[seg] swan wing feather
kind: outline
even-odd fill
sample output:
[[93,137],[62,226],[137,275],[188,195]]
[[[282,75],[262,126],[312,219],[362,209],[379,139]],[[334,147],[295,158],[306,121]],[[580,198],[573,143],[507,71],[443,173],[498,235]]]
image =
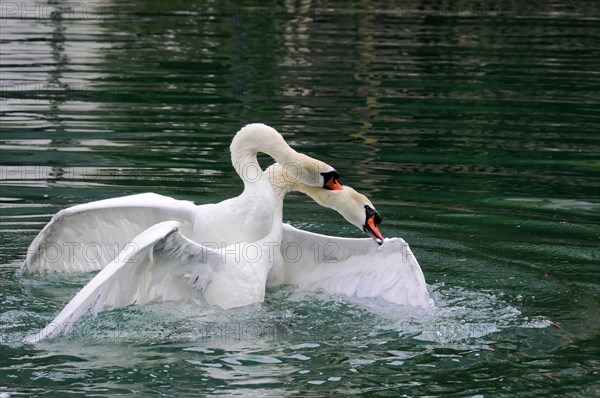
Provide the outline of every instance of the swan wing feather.
[[78,292],[49,325],[37,333],[27,336],[26,341],[34,343],[46,338],[70,331],[79,318],[86,313],[96,314],[105,309],[122,307],[133,304],[143,304],[153,301],[163,301],[195,298],[210,284],[214,274],[221,270],[222,264],[218,261],[219,257],[211,255],[213,250],[194,243],[181,234],[179,222],[167,221],[155,225],[134,238],[131,242],[131,248],[123,251]]
[[21,267],[22,272],[88,272],[102,269],[120,252],[128,246],[131,239],[154,224],[169,220],[180,221],[185,232],[193,228],[195,206],[192,202],[174,199],[153,193],[140,194],[98,201],[71,207],[58,212],[36,237],[29,247],[26,258]]
[[283,264],[276,277],[278,283],[295,285],[303,289],[310,290],[321,289],[332,294],[341,294],[349,296],[382,298],[392,303],[424,307],[433,305],[428,293],[423,273],[408,244],[401,238],[386,239],[381,246],[369,238],[360,239],[335,237],[304,231],[284,223],[281,247],[283,258]]

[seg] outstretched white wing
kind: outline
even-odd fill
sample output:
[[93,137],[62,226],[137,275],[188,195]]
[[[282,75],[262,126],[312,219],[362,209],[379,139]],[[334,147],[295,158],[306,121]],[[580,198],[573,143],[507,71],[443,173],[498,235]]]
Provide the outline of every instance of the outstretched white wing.
[[292,284],[306,290],[322,289],[329,293],[363,297],[379,297],[394,303],[424,307],[433,305],[428,293],[423,273],[408,244],[401,238],[386,239],[380,247],[371,238],[359,239],[332,237],[300,230],[284,223],[281,247],[281,251],[284,259],[282,267],[274,268],[269,278],[271,284]]
[[219,256],[214,256],[214,250],[199,245],[184,237],[180,231],[180,223],[173,221],[167,221],[155,225],[131,240],[131,248],[123,251],[109,264],[96,275],[88,284],[84,286],[51,323],[38,333],[27,336],[26,341],[35,342],[70,330],[78,319],[88,311],[95,314],[105,309],[126,306],[132,304],[142,304],[152,301],[178,300],[198,297],[212,281],[214,275],[222,270],[223,265],[219,260]]
[[174,220],[180,222],[184,233],[191,234],[194,221],[194,213],[197,207],[192,202],[174,199],[164,196],[151,193],[134,195],[98,201],[71,207],[57,213],[36,237],[29,247],[26,259],[21,268],[22,272],[87,272],[101,269],[114,259],[122,250],[132,249],[130,242],[133,238],[153,225],[163,221]]

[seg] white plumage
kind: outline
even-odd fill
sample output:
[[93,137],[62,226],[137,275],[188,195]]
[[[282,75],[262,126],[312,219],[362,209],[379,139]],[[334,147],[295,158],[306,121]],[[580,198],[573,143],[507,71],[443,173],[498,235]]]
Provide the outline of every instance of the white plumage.
[[[432,305],[422,272],[406,241],[399,238],[388,239],[380,246],[371,239],[340,238],[305,232],[282,223],[283,200],[286,193],[295,190],[306,193],[320,204],[334,209],[359,228],[364,230],[375,209],[367,198],[349,187],[339,190],[324,190],[322,173],[334,171],[330,166],[293,151],[276,131],[267,126],[254,124],[241,129],[232,142],[232,161],[244,181],[244,191],[240,196],[215,204],[197,206],[193,203],[149,193],[111,199],[75,206],[57,213],[33,241],[22,268],[23,272],[79,272],[100,271],[68,304],[48,327],[27,337],[31,343],[67,330],[87,311],[95,313],[104,309],[149,302],[202,297],[207,303],[227,309],[263,301],[266,285],[292,284],[302,289],[321,289],[333,294],[363,297],[379,297],[394,303],[425,307]],[[240,174],[240,165],[255,164],[260,144],[280,163],[271,166],[256,178]]]

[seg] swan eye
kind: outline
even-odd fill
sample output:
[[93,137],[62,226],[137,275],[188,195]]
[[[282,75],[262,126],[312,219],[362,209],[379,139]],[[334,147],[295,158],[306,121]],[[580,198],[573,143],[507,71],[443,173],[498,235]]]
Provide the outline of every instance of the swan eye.
[[380,224],[382,222],[382,218],[379,212],[374,209],[368,205],[364,205],[366,216],[366,220],[373,216],[373,220],[376,225]]

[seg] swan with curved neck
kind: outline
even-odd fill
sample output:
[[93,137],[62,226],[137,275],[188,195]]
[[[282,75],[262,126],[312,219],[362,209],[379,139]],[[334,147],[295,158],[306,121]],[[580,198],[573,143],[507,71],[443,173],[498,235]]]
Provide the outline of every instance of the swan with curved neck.
[[290,147],[276,130],[264,124],[254,123],[245,126],[236,134],[230,146],[232,163],[244,182],[244,192],[241,196],[251,191],[251,195],[255,195],[258,187],[252,184],[258,180],[247,175],[243,170],[256,169],[261,170],[257,160],[257,152],[263,152],[275,159],[278,163],[269,167],[265,172],[261,173],[261,180],[268,180],[275,192],[276,202],[276,209],[275,214],[281,214],[284,195],[292,191],[299,191],[305,193],[322,206],[331,208],[337,211],[349,222],[366,232],[379,244],[383,244],[383,237],[377,227],[383,220],[370,201],[363,195],[358,193],[348,186],[350,192],[334,193],[318,188],[322,187],[332,191],[343,191],[344,189],[338,181],[339,175],[335,169],[323,162],[297,152]]

